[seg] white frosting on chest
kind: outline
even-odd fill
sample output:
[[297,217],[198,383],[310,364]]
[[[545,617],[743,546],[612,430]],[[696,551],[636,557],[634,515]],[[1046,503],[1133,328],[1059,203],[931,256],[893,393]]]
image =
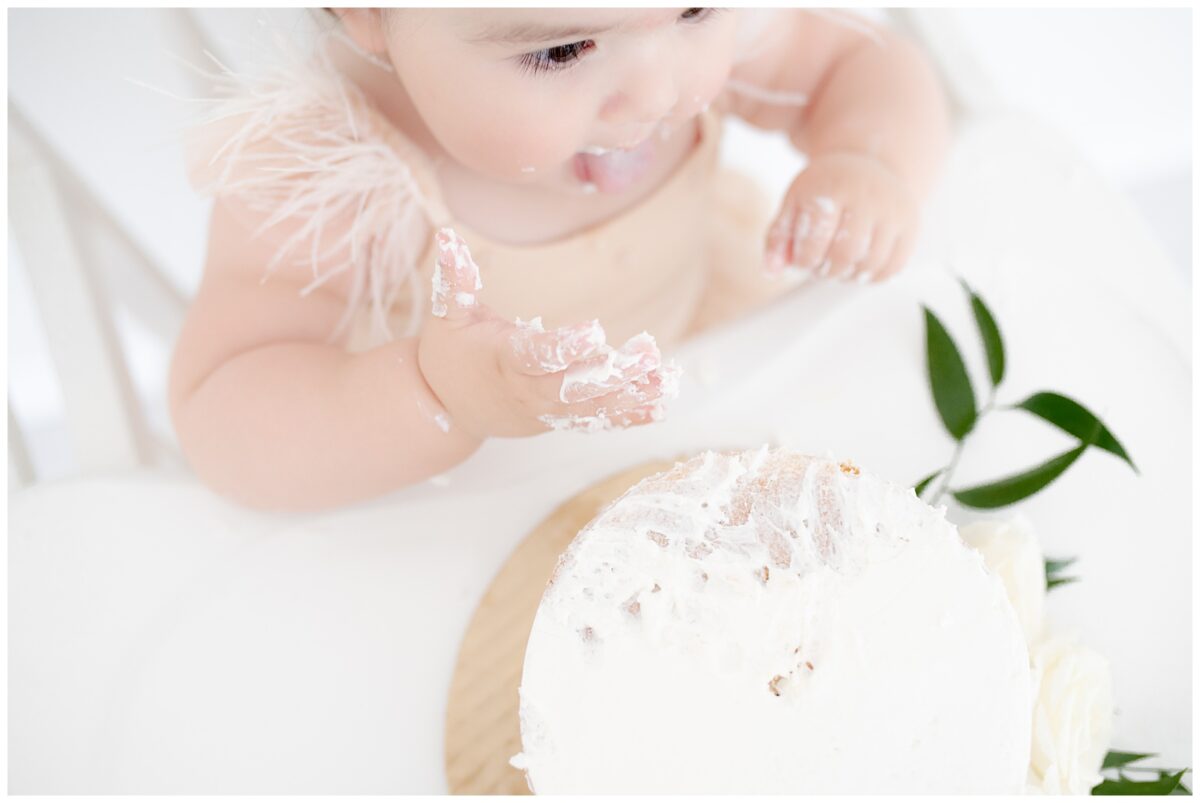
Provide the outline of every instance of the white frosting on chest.
[[1015,792],[1021,790],[1029,760],[1031,691],[1025,642],[1002,587],[944,518],[910,492],[831,461],[765,449],[730,455],[708,453],[635,486],[584,529],[564,555],[539,607],[528,644],[521,689],[523,753],[516,759],[538,792]]

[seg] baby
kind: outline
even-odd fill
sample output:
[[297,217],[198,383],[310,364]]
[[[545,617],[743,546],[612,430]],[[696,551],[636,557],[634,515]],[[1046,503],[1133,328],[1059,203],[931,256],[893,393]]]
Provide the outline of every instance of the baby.
[[[172,359],[169,404],[181,447],[201,480],[247,506],[314,510],[370,498],[438,474],[468,458],[486,438],[529,436],[555,429],[597,430],[659,421],[678,375],[658,349],[761,304],[794,286],[796,276],[876,283],[901,269],[915,245],[920,201],[930,189],[948,137],[943,93],[925,59],[911,43],[888,31],[839,12],[687,9],[336,9],[317,54],[231,91],[203,134],[194,178],[215,196],[205,273]],[[760,128],[784,131],[808,160],[773,215],[749,181],[717,166],[723,116],[735,115]]]

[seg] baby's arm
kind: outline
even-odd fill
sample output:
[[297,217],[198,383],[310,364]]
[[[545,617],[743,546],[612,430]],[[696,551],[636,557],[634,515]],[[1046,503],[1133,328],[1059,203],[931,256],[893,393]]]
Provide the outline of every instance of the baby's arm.
[[758,55],[738,66],[733,78],[805,101],[793,104],[769,103],[747,95],[735,96],[734,111],[758,127],[787,131],[795,146],[811,158],[834,152],[850,152],[873,156],[900,176],[922,197],[930,188],[947,145],[947,111],[944,93],[928,60],[917,45],[894,32],[846,12],[831,11],[823,14],[787,9],[785,21]]
[[403,339],[356,355],[324,342],[345,309],[345,300],[320,288],[302,299],[302,277],[282,271],[260,285],[260,269],[272,255],[269,244],[252,239],[225,203],[218,201],[214,208],[205,277],[183,327],[171,367],[169,403],[182,449],[199,477],[213,489],[249,506],[279,509],[317,509],[378,495],[430,476],[459,463],[477,449],[482,439],[454,427],[445,432],[437,417],[442,407],[419,372],[416,338]]
[[650,338],[635,338],[618,351],[609,348],[596,322],[544,332],[503,320],[473,300],[478,272],[460,240],[453,253],[442,248],[443,303],[418,337],[402,339],[355,355],[325,342],[345,307],[345,299],[321,288],[302,298],[298,291],[312,278],[306,271],[284,266],[266,283],[259,283],[260,268],[271,258],[275,241],[251,238],[243,216],[219,200],[214,208],[209,255],[204,278],[177,344],[170,377],[170,407],[182,449],[198,476],[213,489],[248,506],[276,509],[323,509],[377,496],[444,471],[470,456],[487,436],[537,434],[551,428],[629,426],[651,422],[661,416],[661,399],[673,391],[673,375]]
[[894,272],[906,261],[915,242],[919,202],[930,191],[948,142],[948,114],[943,91],[928,60],[916,45],[892,32],[845,13],[790,11],[760,55],[740,65],[733,78],[805,101],[799,105],[771,104],[745,94],[733,100],[733,110],[756,126],[787,131],[795,146],[809,156],[809,165],[790,190],[768,242],[768,263],[785,263],[842,276],[882,277]]

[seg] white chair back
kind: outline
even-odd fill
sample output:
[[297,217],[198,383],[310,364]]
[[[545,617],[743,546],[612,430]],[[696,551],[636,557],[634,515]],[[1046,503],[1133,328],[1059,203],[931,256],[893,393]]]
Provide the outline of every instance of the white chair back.
[[[44,123],[41,127],[33,118],[54,119],[73,98],[57,98],[32,76],[34,68],[53,69],[51,52],[42,63],[21,62],[9,100],[9,230],[46,339],[53,374],[59,388],[75,468],[83,474],[181,461],[169,441],[152,433],[135,390],[117,328],[117,315],[124,315],[163,344],[173,344],[186,310],[185,294],[170,281],[165,270],[113,212],[111,198],[97,197],[95,176],[89,183],[69,140],[54,142]],[[199,65],[204,60],[205,36],[191,13],[185,9],[142,11],[142,19],[157,27],[170,54]],[[8,417],[9,488],[38,480],[28,442],[13,406],[10,388]],[[61,20],[62,11],[17,11],[35,16],[18,20],[35,39],[28,47],[37,50],[37,35]],[[125,77],[111,72],[101,80],[105,87],[127,88]],[[124,118],[94,121],[95,127],[122,126]],[[185,81],[195,78],[189,70],[179,70]],[[201,84],[194,80],[189,87],[201,93]]]

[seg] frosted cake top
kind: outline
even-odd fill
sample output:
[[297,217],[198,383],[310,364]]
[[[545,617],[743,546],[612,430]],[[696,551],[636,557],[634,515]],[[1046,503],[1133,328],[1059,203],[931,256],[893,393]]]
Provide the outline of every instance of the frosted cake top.
[[962,542],[943,512],[918,500],[912,490],[863,474],[852,465],[768,448],[731,454],[706,453],[635,485],[582,530],[561,558],[540,604],[527,647],[521,689],[522,753],[513,758],[536,792],[1020,792],[1028,766],[1032,692],[1025,641],[1001,584]]

